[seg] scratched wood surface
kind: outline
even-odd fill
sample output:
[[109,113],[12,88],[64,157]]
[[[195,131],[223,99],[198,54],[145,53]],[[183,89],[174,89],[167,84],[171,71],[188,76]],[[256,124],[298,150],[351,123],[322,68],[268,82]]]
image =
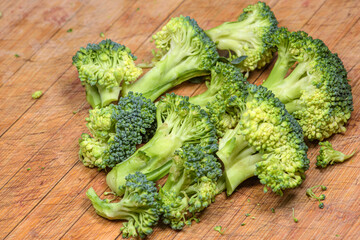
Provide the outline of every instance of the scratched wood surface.
[[[85,92],[78,79],[71,58],[80,47],[90,43],[101,41],[100,33],[104,32],[106,37],[130,47],[139,60],[151,60],[151,35],[158,30],[173,16],[188,15],[196,19],[201,27],[207,29],[218,25],[225,21],[235,20],[245,6],[256,1],[224,0],[213,1],[205,0],[165,0],[83,1],[57,0],[9,1],[1,0],[0,5],[1,16],[0,21],[0,178],[0,239],[121,239],[120,221],[109,221],[97,216],[85,195],[87,188],[92,187],[100,194],[108,190],[105,181],[105,173],[86,168],[78,161],[78,137],[86,131],[85,122],[89,107],[85,99]],[[311,166],[301,187],[286,192],[283,197],[263,193],[263,188],[256,178],[246,180],[230,198],[221,193],[212,205],[201,214],[201,222],[178,232],[161,224],[154,228],[154,233],[147,239],[350,239],[360,239],[360,155],[355,155],[350,161],[322,170],[314,168],[314,162],[319,149],[316,143],[309,143]],[[349,73],[354,99],[354,110],[345,134],[332,136],[330,140],[335,148],[347,153],[359,147],[360,41],[360,2],[356,0],[303,0],[297,1],[267,0],[281,25],[293,30],[304,30],[314,37],[322,39],[332,51],[338,53]],[[327,185],[325,208],[321,210],[316,202],[307,198],[305,192],[306,188],[319,184]],[[204,84],[185,83],[171,91],[178,94],[189,95],[197,94],[205,90]],[[259,85],[269,73],[272,63],[267,68],[250,73],[249,81]],[[40,89],[45,93],[39,100],[31,100],[31,93]],[[212,229],[219,224],[226,230],[223,236]],[[292,221],[292,207],[299,222]],[[275,213],[271,212],[270,208],[275,208]]]

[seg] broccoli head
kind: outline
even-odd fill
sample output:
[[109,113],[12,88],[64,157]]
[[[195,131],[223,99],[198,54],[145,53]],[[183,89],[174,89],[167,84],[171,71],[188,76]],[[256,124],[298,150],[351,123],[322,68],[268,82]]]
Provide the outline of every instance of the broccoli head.
[[216,97],[216,100],[210,103],[207,107],[212,120],[218,130],[218,133],[221,138],[219,141],[219,150],[216,154],[224,164],[225,185],[229,196],[241,182],[253,176],[257,176],[261,183],[265,185],[265,190],[268,186],[274,192],[281,195],[284,189],[297,187],[302,181],[304,177],[304,172],[309,168],[309,161],[307,157],[307,147],[304,142],[301,128],[294,118],[287,112],[283,104],[269,91],[265,87],[237,82],[238,87],[234,86],[234,89],[238,89],[237,94],[230,94],[226,91],[219,91]]
[[153,37],[155,43],[161,57],[160,61],[156,62],[154,67],[141,78],[133,84],[127,85],[123,94],[124,96],[130,91],[143,93],[143,96],[154,101],[158,97],[169,89],[185,81],[198,76],[209,75],[211,67],[214,65],[218,58],[218,54],[215,45],[198,25],[195,20],[188,17],[181,16],[172,19],[157,33]]
[[97,108],[91,110],[87,121],[87,126],[94,138],[87,134],[83,134],[79,141],[80,149],[79,156],[84,165],[90,167],[97,167],[101,169],[108,167],[113,167],[118,163],[124,161],[136,151],[136,146],[146,141],[156,128],[156,123],[155,119],[156,109],[155,104],[138,93],[133,94],[132,92],[126,97],[121,97],[117,105],[112,104],[101,109]]
[[73,63],[77,68],[80,80],[85,87],[87,100],[93,108],[98,107],[103,107],[114,101],[117,101],[123,85],[126,85],[136,80],[140,76],[142,72],[141,68],[136,67],[135,63],[136,57],[132,55],[130,49],[122,45],[108,39],[102,41],[98,44],[90,44],[85,48],[81,48],[73,57]]
[[316,166],[324,168],[335,163],[340,163],[351,158],[355,153],[357,151],[353,151],[351,154],[347,155],[339,151],[334,150],[331,143],[327,141],[323,142],[319,142],[320,147],[320,151],[318,157],[317,155],[317,159]]
[[246,83],[246,79],[243,76],[239,69],[232,65],[233,64],[225,63],[219,61],[211,70],[211,76],[210,81],[206,83],[208,89],[203,93],[189,98],[189,101],[194,104],[201,106],[204,109],[208,103],[213,101],[216,99],[216,95],[220,90],[225,89],[231,94],[236,91],[233,87],[234,83],[240,81]]
[[[210,154],[199,145],[188,144],[176,151],[172,161],[173,162],[166,182],[159,192],[161,199],[161,210],[163,217],[163,222],[170,225],[173,229],[181,230],[185,224],[191,224],[191,220],[194,216],[194,214],[201,211],[213,202],[216,194],[216,182],[222,174],[221,165],[214,155]],[[188,217],[190,214],[191,218]]]
[[231,60],[245,56],[247,58],[236,65],[244,72],[248,72],[263,67],[270,62],[276,49],[273,36],[276,32],[278,22],[275,17],[274,14],[264,2],[259,2],[255,4],[247,6],[236,22],[227,22],[206,31],[206,34],[215,42],[218,49],[223,50],[228,50],[235,54],[229,57]]
[[125,177],[126,181],[125,185],[123,186],[124,190],[124,194],[121,200],[118,202],[111,203],[108,199],[101,200],[95,192],[93,188],[89,189],[86,194],[91,201],[94,208],[97,214],[105,218],[112,220],[124,220],[126,221],[121,229],[124,238],[133,237],[140,237],[142,238],[152,233],[152,227],[157,224],[160,214],[159,196],[156,189],[155,184],[147,179],[146,176],[138,172],[131,174]]
[[[333,54],[321,40],[312,38],[302,31],[296,32],[290,32],[284,28],[280,28],[277,35],[278,58],[268,78],[262,85],[266,87],[270,90],[285,104],[286,108],[293,117],[298,121],[304,132],[305,137],[311,140],[322,140],[331,136],[332,134],[344,132],[347,129],[344,126],[350,117],[353,110],[353,100],[351,92],[351,87],[348,83],[347,74],[342,62],[337,54]],[[293,69],[290,74],[286,76],[290,69]]]
[[216,132],[214,126],[210,121],[206,112],[198,106],[189,103],[188,97],[184,97],[173,94],[168,94],[156,104],[156,113],[157,129],[152,138],[146,144],[141,147],[130,157],[126,160],[122,162],[112,169],[107,176],[107,183],[111,189],[119,195],[123,193],[121,186],[125,184],[124,176],[138,171],[143,173],[147,176],[149,180],[155,181],[167,174],[171,165],[172,155],[185,144],[199,144],[209,153],[217,151],[217,143]]

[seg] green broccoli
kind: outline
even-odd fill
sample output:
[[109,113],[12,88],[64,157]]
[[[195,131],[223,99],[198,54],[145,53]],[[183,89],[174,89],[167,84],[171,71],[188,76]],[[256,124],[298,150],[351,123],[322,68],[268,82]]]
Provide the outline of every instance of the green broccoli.
[[134,153],[137,145],[147,141],[154,132],[156,128],[156,123],[155,119],[156,109],[155,104],[138,93],[129,93],[127,97],[121,98],[116,106],[112,104],[101,109],[97,108],[91,110],[87,121],[87,126],[93,136],[93,138],[88,134],[83,134],[79,142],[80,147],[79,156],[84,165],[90,167],[97,167],[101,169],[108,167],[113,167],[118,163],[124,161]]
[[141,78],[133,84],[127,85],[122,93],[124,97],[130,91],[143,93],[143,96],[154,101],[162,94],[171,88],[178,85],[183,82],[192,78],[205,75],[209,75],[211,67],[214,65],[218,58],[218,54],[215,45],[198,25],[195,20],[188,17],[181,16],[172,19],[157,33],[153,37],[158,51],[157,55],[161,55],[161,59],[155,63],[155,66]]
[[[276,32],[278,23],[273,13],[267,5],[263,2],[259,2],[255,4],[247,6],[236,22],[226,22],[218,26],[206,31],[206,34],[215,42],[218,49],[223,50],[228,50],[234,53],[234,55],[230,56],[230,61],[235,59],[234,63],[244,72],[248,72],[263,67],[272,60],[273,54],[276,50],[273,36]],[[247,56],[244,60],[237,64],[235,58],[241,59],[243,56]]]
[[35,99],[39,99],[43,94],[44,93],[40,90],[37,90],[39,91],[35,91],[32,95],[32,98]]
[[204,109],[208,103],[213,101],[216,99],[216,95],[219,91],[223,89],[227,89],[227,91],[234,92],[232,85],[238,81],[242,82],[247,83],[245,79],[239,70],[239,69],[230,64],[221,62],[217,62],[215,66],[211,70],[211,76],[210,81],[206,83],[208,89],[203,93],[189,98],[189,101],[194,104],[201,106]]
[[[331,136],[332,134],[344,132],[347,128],[343,127],[350,117],[353,110],[353,100],[351,92],[351,87],[348,83],[347,74],[342,62],[337,54],[333,54],[321,40],[312,38],[306,33],[301,31],[297,32],[290,32],[285,28],[280,28],[277,35],[278,58],[270,74],[267,79],[262,85],[270,90],[285,104],[286,108],[293,117],[298,121],[304,132],[304,135],[310,140],[322,140]],[[290,74],[286,77],[289,69],[293,69]]]
[[198,106],[189,103],[188,97],[184,97],[173,94],[168,94],[157,103],[156,117],[157,123],[157,129],[153,137],[145,145],[140,148],[130,157],[126,160],[120,163],[109,172],[106,179],[107,183],[111,189],[119,195],[123,193],[121,186],[125,185],[124,176],[139,171],[147,175],[149,180],[155,181],[167,174],[171,165],[171,158],[174,153],[184,145],[189,143],[194,144],[200,144],[209,153],[217,151],[217,141],[215,128],[210,121],[206,112]]
[[121,229],[124,238],[140,236],[142,238],[152,233],[153,232],[152,227],[157,224],[160,214],[159,196],[154,183],[146,179],[146,176],[138,172],[131,174],[125,177],[126,181],[125,185],[123,186],[124,190],[124,194],[120,202],[112,203],[107,199],[101,200],[95,192],[93,188],[89,189],[86,194],[91,201],[94,208],[97,214],[105,218],[112,220],[126,220]]
[[[301,128],[294,118],[286,111],[284,105],[269,91],[265,87],[249,84],[245,84],[240,81],[233,84],[233,93],[226,90],[219,91],[214,101],[208,104],[207,108],[212,121],[216,127],[220,138],[219,143],[219,150],[216,154],[224,164],[224,171],[225,179],[220,179],[224,182],[229,196],[241,182],[253,176],[258,176],[261,183],[270,188],[276,193],[282,195],[283,189],[298,187],[304,178],[304,172],[309,168],[309,161],[307,157],[307,147],[304,142]],[[221,186],[221,181],[217,186]]]
[[77,68],[79,74],[79,78],[82,84],[85,85],[87,100],[93,108],[106,106],[113,102],[118,100],[120,92],[123,86],[128,84],[136,80],[140,76],[142,72],[141,68],[136,67],[134,62],[136,58],[133,54],[132,56],[130,49],[122,45],[108,39],[102,41],[98,44],[90,44],[85,48],[81,48],[72,59],[74,64]]
[[186,217],[190,214],[194,218],[194,214],[201,211],[213,202],[216,194],[216,182],[222,174],[221,165],[217,160],[215,156],[206,152],[200,145],[194,145],[190,144],[184,146],[179,150],[176,151],[174,156],[172,159],[172,165],[166,182],[159,192],[161,200],[161,209],[164,223],[169,224],[174,229],[181,230],[185,224],[191,224],[191,219]]
[[357,151],[353,151],[350,155],[346,155],[339,151],[334,150],[330,142],[326,141],[324,142],[319,142],[320,147],[320,151],[318,157],[317,155],[317,159],[316,166],[324,168],[335,163],[340,163],[351,158],[356,152]]
[[323,194],[321,194],[318,198],[313,191],[313,189],[320,187],[324,192],[327,188],[328,187],[321,185],[317,185],[319,186],[314,186],[310,188],[309,187],[306,191],[306,194],[310,197],[315,199],[319,201],[319,208],[323,209],[324,207],[324,203],[320,201],[326,200],[324,199],[327,197]]

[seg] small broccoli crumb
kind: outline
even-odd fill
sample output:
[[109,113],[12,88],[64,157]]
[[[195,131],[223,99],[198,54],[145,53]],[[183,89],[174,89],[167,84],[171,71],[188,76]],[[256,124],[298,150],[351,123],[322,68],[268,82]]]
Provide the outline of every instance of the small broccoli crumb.
[[295,223],[298,223],[298,219],[296,217],[295,219],[294,208],[292,208],[292,216]]
[[46,169],[44,168],[46,167],[41,167],[42,170]]
[[224,231],[222,231],[222,226],[215,226],[214,229],[216,231],[220,233],[220,234],[224,234]]
[[70,33],[74,30],[71,28],[66,31],[69,33]]
[[137,11],[141,10],[140,9],[139,6],[136,10]]
[[13,55],[17,58],[19,58],[21,56],[18,54]]
[[246,199],[248,200],[246,201],[250,203],[250,199]]
[[323,209],[325,204],[320,201],[325,200],[326,197],[325,194],[321,194],[318,198],[313,191],[313,189],[320,187],[321,189],[321,190],[325,191],[327,188],[327,187],[322,185],[318,185],[307,189],[306,191],[306,195],[319,201],[319,205],[318,205],[320,209]]
[[245,226],[246,224],[247,223],[242,223],[241,226]]
[[105,35],[102,31],[100,34],[101,39],[102,38],[106,37],[105,36]]
[[338,237],[341,235],[337,234],[334,236]]
[[271,208],[271,212],[274,213],[275,213],[275,209],[273,208]]
[[38,99],[42,96],[43,92],[40,90],[38,91],[37,91],[32,94],[32,98],[34,99]]
[[254,215],[253,217],[250,218],[255,219]]
[[3,15],[1,11],[0,14],[0,19],[1,19]]
[[27,171],[30,171],[31,169],[32,168],[27,168]]
[[248,217],[251,215],[248,213],[246,213],[245,216]]

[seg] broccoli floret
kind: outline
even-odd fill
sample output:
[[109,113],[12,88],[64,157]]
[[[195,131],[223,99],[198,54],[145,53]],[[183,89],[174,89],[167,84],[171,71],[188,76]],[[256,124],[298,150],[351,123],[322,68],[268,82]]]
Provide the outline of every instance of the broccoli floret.
[[132,56],[130,49],[122,45],[108,39],[102,41],[98,44],[90,44],[85,48],[80,48],[73,58],[73,63],[77,68],[79,74],[79,78],[82,84],[85,85],[87,100],[93,108],[106,106],[112,102],[117,101],[123,85],[126,85],[136,80],[142,74],[142,69],[137,67],[134,62],[136,58],[133,54]]
[[[353,110],[353,100],[351,92],[351,86],[348,84],[347,73],[342,63],[337,54],[333,54],[321,40],[312,38],[302,31],[296,32],[290,32],[284,28],[280,28],[277,36],[278,58],[268,78],[262,85],[266,87],[270,90],[285,104],[286,108],[293,117],[298,121],[304,132],[304,135],[310,140],[322,140],[329,137],[333,134],[343,132],[347,129],[344,126],[350,117]],[[294,68],[288,76],[286,77],[288,70]]]
[[330,142],[326,141],[324,142],[319,142],[320,147],[320,151],[318,157],[317,155],[317,159],[316,166],[324,168],[335,163],[340,163],[351,158],[355,153],[357,151],[353,151],[351,154],[347,155],[339,151],[334,150]]
[[215,66],[211,70],[211,77],[210,81],[206,83],[208,89],[203,93],[189,98],[189,101],[194,104],[198,105],[205,109],[207,103],[211,102],[216,99],[216,95],[220,90],[225,89],[231,93],[235,91],[233,88],[233,83],[240,81],[246,83],[246,80],[241,73],[239,69],[230,64],[221,62],[217,62]]
[[223,50],[231,50],[235,55],[230,56],[230,60],[241,57],[247,56],[245,60],[236,65],[244,72],[248,72],[263,67],[270,62],[276,49],[273,36],[276,32],[278,23],[273,13],[267,5],[263,2],[259,2],[255,4],[247,6],[236,22],[226,22],[218,26],[206,31],[206,34],[215,42],[218,49]]
[[[162,204],[161,209],[163,217],[163,222],[170,225],[173,229],[181,230],[185,224],[191,224],[191,220],[195,214],[201,211],[213,202],[216,194],[216,181],[222,174],[221,165],[217,160],[215,156],[206,152],[200,145],[194,145],[187,145],[176,151],[172,161],[173,162],[166,182],[159,192],[160,194]],[[187,217],[192,214],[192,218]]]
[[219,141],[219,150],[216,154],[224,164],[224,171],[227,194],[230,195],[241,182],[253,176],[257,176],[262,184],[272,189],[273,192],[281,195],[284,189],[297,187],[302,181],[304,177],[304,172],[309,168],[309,161],[307,157],[307,147],[304,142],[301,128],[294,118],[286,111],[284,105],[269,91],[265,87],[237,82],[233,89],[238,89],[237,94],[231,94],[227,91],[221,91],[216,95],[216,100],[208,104],[208,110],[212,120],[216,127],[221,138]]
[[184,97],[173,94],[168,94],[157,103],[156,117],[157,125],[157,129],[150,141],[140,148],[130,157],[119,164],[108,173],[106,180],[110,188],[120,196],[123,192],[121,187],[125,182],[124,176],[139,171],[147,175],[149,180],[155,181],[167,174],[171,165],[171,158],[174,153],[184,145],[188,143],[195,144],[199,144],[205,148],[208,153],[217,151],[217,141],[215,128],[210,121],[206,112],[198,106],[189,103],[188,97]]
[[88,121],[87,126],[94,138],[92,138],[87,134],[83,134],[79,141],[80,149],[79,156],[84,165],[90,167],[97,167],[101,169],[108,167],[113,167],[118,163],[124,161],[134,153],[137,145],[147,141],[156,128],[156,123],[155,119],[156,109],[155,104],[148,99],[144,98],[138,93],[133,94],[132,92],[126,97],[121,97],[117,105],[112,104],[101,109],[97,108],[90,110],[89,116],[86,120]]
[[93,188],[89,189],[86,194],[91,201],[94,208],[97,214],[105,218],[112,220],[126,220],[121,229],[124,238],[133,237],[145,237],[153,232],[152,227],[157,224],[160,214],[159,196],[154,182],[148,181],[145,175],[138,172],[137,173],[126,176],[126,182],[124,186],[124,194],[120,202],[112,203],[107,199],[101,200],[95,192]]
[[143,96],[154,101],[158,97],[169,89],[185,81],[198,76],[209,75],[211,67],[214,65],[218,58],[218,54],[215,45],[198,25],[195,20],[188,17],[181,16],[172,19],[157,33],[153,37],[155,44],[162,56],[160,60],[156,63],[154,67],[135,83],[128,85],[123,93],[124,96],[130,91],[143,93]]

